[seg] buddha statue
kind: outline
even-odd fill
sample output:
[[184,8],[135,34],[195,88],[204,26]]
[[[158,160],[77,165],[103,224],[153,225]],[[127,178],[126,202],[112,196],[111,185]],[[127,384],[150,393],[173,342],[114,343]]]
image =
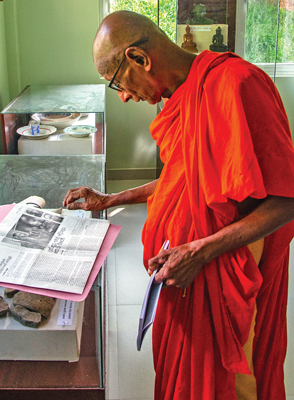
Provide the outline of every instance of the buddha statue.
[[196,44],[193,40],[193,35],[190,31],[190,27],[191,26],[187,25],[185,31],[186,29],[186,33],[183,37],[184,41],[181,46],[184,49],[192,53],[197,53],[198,51]]
[[223,43],[223,36],[221,32],[222,31],[220,27],[219,26],[216,30],[216,34],[214,36],[213,34],[212,43],[214,44],[210,45],[210,50],[216,52],[224,52],[228,51],[228,49],[227,45]]

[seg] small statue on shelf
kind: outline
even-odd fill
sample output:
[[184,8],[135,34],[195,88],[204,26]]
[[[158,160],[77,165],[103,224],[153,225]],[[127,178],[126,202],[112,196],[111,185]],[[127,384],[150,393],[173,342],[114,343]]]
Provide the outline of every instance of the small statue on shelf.
[[216,34],[214,36],[213,34],[212,43],[214,44],[210,45],[210,50],[216,52],[224,52],[228,51],[228,47],[227,45],[223,43],[223,36],[221,32],[222,31],[220,27],[219,26],[216,30]]
[[198,51],[196,44],[193,40],[193,35],[190,31],[190,27],[188,24],[186,27],[186,33],[183,37],[184,41],[181,46],[184,49],[192,53],[197,53]]

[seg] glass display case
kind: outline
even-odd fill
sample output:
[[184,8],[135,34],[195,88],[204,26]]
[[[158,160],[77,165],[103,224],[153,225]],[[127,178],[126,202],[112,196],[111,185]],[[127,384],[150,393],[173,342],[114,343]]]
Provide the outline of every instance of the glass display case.
[[[32,400],[40,397],[40,389],[44,399],[58,398],[69,399],[77,398],[77,393],[88,399],[105,399],[104,380],[105,371],[104,366],[105,329],[103,309],[104,299],[104,264],[85,302],[80,352],[80,356],[78,362],[54,361],[24,361],[1,360],[1,364],[6,372],[0,376],[0,398],[5,391],[5,398],[13,400],[18,393],[22,399],[24,393]],[[87,185],[95,188],[100,191],[104,191],[105,185],[105,154],[95,155],[69,155],[43,156],[21,155],[0,155],[0,205],[19,202],[32,195],[42,196],[46,201],[45,208],[56,209],[62,206],[63,199],[69,188]],[[100,212],[93,217],[104,217]]]
[[[37,86],[28,86],[6,107],[1,111],[0,118],[4,154],[29,154],[42,155],[65,154],[105,154],[105,85],[96,85],[59,85]],[[49,136],[40,136],[30,137],[25,135],[21,128],[28,126],[31,119],[40,121],[40,128],[47,126],[53,126],[54,132],[49,131]],[[77,125],[92,126],[95,131],[89,135],[78,136],[75,132],[65,132],[64,128],[74,127]]]
[[[62,207],[62,201],[68,189],[85,185],[92,187],[100,191],[105,191],[105,85],[71,85],[69,86],[29,86],[0,113],[2,137],[5,154],[0,156],[0,205],[18,202],[32,195],[43,197],[46,202],[45,208],[56,209]],[[105,346],[104,287],[104,264],[85,302],[80,352],[80,356],[77,362],[58,361],[0,360],[5,372],[0,378],[0,396],[13,399],[18,396],[32,400],[42,397],[42,399],[62,398],[71,400],[75,398],[105,399],[105,372],[103,355]],[[73,124],[90,125],[96,128],[94,133],[85,138],[66,135],[61,128],[57,128],[55,133],[41,140],[29,140],[17,133],[18,129],[26,125],[36,113],[50,115],[80,114]],[[98,212],[91,215],[97,218],[106,218],[105,214]]]

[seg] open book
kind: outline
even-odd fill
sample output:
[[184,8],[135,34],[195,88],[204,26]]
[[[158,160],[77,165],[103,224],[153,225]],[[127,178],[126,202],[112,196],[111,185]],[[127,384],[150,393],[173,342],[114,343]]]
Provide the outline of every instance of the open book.
[[80,218],[74,216],[62,215],[42,209],[34,204],[35,200],[30,199],[16,205],[0,206],[0,253],[0,286],[10,287],[58,298],[63,298],[76,301],[81,301],[86,297],[120,229],[110,229],[110,221],[100,219],[84,218],[85,214],[79,213]]
[[[160,293],[162,287],[162,283],[159,284],[155,282],[155,276],[158,270],[155,270],[152,275],[149,282],[145,295],[141,311],[139,322],[138,334],[137,339],[137,350],[140,351],[143,340],[146,333],[148,329],[152,324],[154,322],[157,306]],[[162,246],[162,250],[169,248],[169,242],[167,239]]]

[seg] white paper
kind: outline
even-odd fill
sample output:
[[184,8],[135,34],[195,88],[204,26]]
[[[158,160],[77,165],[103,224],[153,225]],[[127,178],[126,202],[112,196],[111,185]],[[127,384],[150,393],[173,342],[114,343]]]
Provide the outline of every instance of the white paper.
[[30,207],[19,203],[10,212],[0,224],[0,281],[3,282],[62,291],[80,294],[82,293],[93,265],[109,226],[109,221],[89,218],[79,218],[68,216],[62,216],[46,210]]
[[66,300],[62,299],[60,302],[59,312],[57,321],[57,325],[60,326],[71,326],[73,322],[74,310],[75,302],[70,300]]

